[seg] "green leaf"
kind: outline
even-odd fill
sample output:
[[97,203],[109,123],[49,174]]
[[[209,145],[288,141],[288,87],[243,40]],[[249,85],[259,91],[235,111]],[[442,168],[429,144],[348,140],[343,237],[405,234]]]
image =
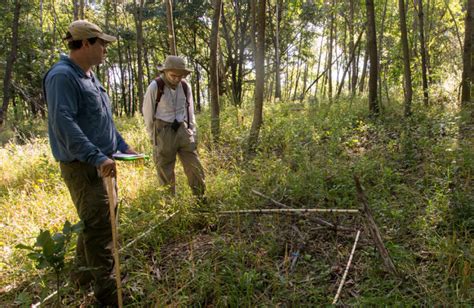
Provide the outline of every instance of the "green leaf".
[[30,253],[26,256],[32,260],[40,262],[38,261],[43,258],[44,258],[43,254],[38,252],[32,252],[34,253]]
[[62,233],[63,232],[65,234],[67,234],[71,233],[72,229],[71,223],[67,220],[66,221],[64,224]]
[[44,269],[49,267],[50,265],[50,263],[45,259],[41,259],[37,266],[35,266],[39,269]]
[[39,237],[38,235],[37,240],[35,246],[44,248],[43,249],[43,254],[46,256],[51,256],[54,252],[54,247],[55,245],[49,231],[41,231]]
[[24,244],[20,244],[22,243],[18,244],[15,247],[15,248],[20,249],[24,249],[34,251],[34,248],[30,246],[28,246]]
[[79,222],[73,225],[72,226],[71,228],[73,233],[79,234],[79,233],[83,231],[84,227],[85,227],[83,221],[79,221]]

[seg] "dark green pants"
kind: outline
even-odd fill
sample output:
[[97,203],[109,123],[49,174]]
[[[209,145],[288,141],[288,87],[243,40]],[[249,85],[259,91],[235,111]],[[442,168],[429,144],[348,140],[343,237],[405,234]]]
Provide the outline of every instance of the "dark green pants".
[[78,237],[75,264],[71,277],[77,283],[83,285],[94,280],[94,290],[95,296],[102,304],[109,305],[117,304],[116,285],[113,273],[112,236],[108,198],[102,179],[98,174],[96,167],[86,163],[78,162],[71,163],[60,163],[61,174],[69,190],[70,194],[79,216],[84,224],[84,230]]

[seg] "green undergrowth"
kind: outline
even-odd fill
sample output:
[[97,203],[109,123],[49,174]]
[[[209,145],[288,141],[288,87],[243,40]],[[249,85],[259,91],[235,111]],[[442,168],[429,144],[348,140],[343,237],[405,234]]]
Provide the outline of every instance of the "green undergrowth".
[[[119,163],[120,230],[122,271],[129,273],[124,292],[131,297],[131,306],[311,306],[332,304],[354,242],[356,230],[363,231],[338,303],[352,305],[468,305],[474,301],[473,270],[474,257],[472,199],[473,151],[458,140],[458,117],[455,109],[445,107],[417,108],[411,119],[404,119],[399,105],[387,106],[378,118],[369,117],[365,101],[340,100],[332,103],[280,103],[266,106],[257,152],[251,161],[245,159],[246,144],[253,110],[228,107],[221,113],[221,134],[218,143],[211,142],[209,113],[199,115],[199,151],[206,173],[208,213],[194,210],[197,204],[190,192],[181,166],[177,168],[177,196],[171,199],[158,185],[152,161],[141,164]],[[22,142],[6,141],[0,150],[0,212],[0,245],[0,305],[27,306],[42,299],[54,289],[54,278],[49,271],[35,269],[23,251],[14,248],[18,243],[32,244],[40,230],[59,230],[65,220],[77,221],[77,216],[50,152],[44,127],[37,127],[37,132]],[[386,246],[400,274],[396,277],[387,271],[364,226],[363,219],[357,214],[307,214],[302,217],[283,213],[267,215],[249,214],[216,215],[215,211],[278,208],[274,203],[253,193],[260,192],[292,208],[359,209],[353,177],[359,177]],[[125,139],[139,151],[151,154],[151,148],[140,118],[117,119],[117,125]],[[62,292],[65,307],[92,303],[92,297],[66,286]],[[314,216],[354,231],[334,231],[320,226],[312,220]],[[66,266],[71,265],[73,251],[66,256]],[[67,268],[62,280],[67,283]]]

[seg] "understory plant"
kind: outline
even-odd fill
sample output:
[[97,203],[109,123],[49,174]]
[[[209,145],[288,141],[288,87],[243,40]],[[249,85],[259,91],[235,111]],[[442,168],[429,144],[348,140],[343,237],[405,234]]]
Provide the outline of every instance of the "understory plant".
[[32,260],[36,262],[36,269],[51,269],[54,271],[56,279],[57,303],[59,307],[61,298],[60,293],[60,275],[65,265],[65,256],[74,233],[78,234],[82,231],[84,226],[82,221],[72,225],[67,219],[62,229],[62,232],[56,232],[52,236],[50,230],[41,230],[38,236],[37,236],[35,244],[31,246],[23,244],[16,245],[16,248],[30,251],[27,256]]

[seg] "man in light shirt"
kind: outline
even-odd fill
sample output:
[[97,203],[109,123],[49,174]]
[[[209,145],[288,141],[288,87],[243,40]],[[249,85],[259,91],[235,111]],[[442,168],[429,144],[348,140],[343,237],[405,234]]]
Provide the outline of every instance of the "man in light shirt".
[[190,186],[194,195],[202,199],[205,192],[205,180],[204,171],[197,153],[196,125],[191,87],[184,78],[192,71],[186,67],[184,58],[176,56],[168,56],[163,65],[158,68],[161,73],[149,86],[144,97],[143,112],[146,128],[153,145],[153,154],[159,180],[162,185],[168,186],[171,192],[175,193],[175,170],[176,155],[180,158]]

